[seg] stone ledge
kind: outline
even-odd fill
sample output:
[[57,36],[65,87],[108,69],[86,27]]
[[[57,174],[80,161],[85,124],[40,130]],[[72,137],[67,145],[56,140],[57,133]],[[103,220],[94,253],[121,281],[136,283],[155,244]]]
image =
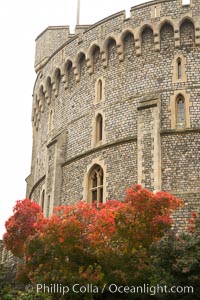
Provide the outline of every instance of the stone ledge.
[[170,193],[174,195],[186,195],[195,194],[199,194],[200,196],[200,190],[198,191],[199,190],[195,190],[191,191],[178,191],[180,192],[176,191],[167,191]]
[[150,1],[140,4],[136,5],[132,7],[131,8],[131,12],[133,11],[137,11],[136,10],[151,6],[160,4],[161,3],[167,2],[171,2],[171,0],[153,0],[155,1]]
[[77,160],[94,153],[104,149],[112,147],[120,144],[129,143],[133,141],[137,141],[137,136],[131,136],[133,137],[129,137],[112,142],[101,145],[97,147],[91,149],[74,157],[69,159],[61,165],[63,167],[71,163],[72,162]]
[[144,109],[158,106],[159,101],[160,97],[158,96],[152,96],[148,98],[146,97],[145,97],[141,99],[137,108],[137,110],[142,110]]
[[200,128],[199,127],[197,128],[183,128],[175,129],[161,130],[160,134],[162,135],[175,134],[185,134],[193,132],[200,132]]
[[33,193],[37,186],[39,186],[39,184],[45,180],[46,176],[47,175],[44,175],[35,183],[30,192],[29,198],[31,199],[31,197]]

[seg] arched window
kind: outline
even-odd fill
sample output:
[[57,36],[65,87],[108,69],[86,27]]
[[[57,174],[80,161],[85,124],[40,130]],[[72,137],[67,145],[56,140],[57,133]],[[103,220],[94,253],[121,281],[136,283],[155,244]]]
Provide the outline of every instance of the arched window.
[[103,203],[103,185],[104,181],[103,170],[100,165],[95,165],[92,169],[89,175],[89,185],[88,183],[89,189],[89,202],[92,203],[97,202],[97,205],[101,203]]
[[95,105],[100,102],[103,102],[105,99],[105,79],[102,75],[102,77],[97,79],[95,83],[95,96],[94,103]]
[[101,79],[99,79],[97,85],[97,101],[101,101],[102,100],[103,92],[103,84]]
[[96,141],[97,143],[101,141],[102,141],[103,135],[103,118],[101,114],[98,114],[96,120]]
[[187,63],[186,58],[184,55],[179,53],[178,55],[175,55],[173,61],[172,59],[173,72],[172,77],[172,81],[173,83],[186,82],[187,80],[186,67]]
[[177,97],[176,104],[176,121],[177,125],[184,125],[185,123],[185,102],[183,96],[182,97],[181,95]]
[[181,60],[179,57],[177,60],[177,71],[178,79],[181,79],[182,75],[182,71]]
[[192,102],[190,100],[190,94],[186,92],[187,91],[182,89],[180,90],[176,90],[170,97],[170,107],[171,115],[170,120],[171,118],[171,127],[172,129],[185,128],[190,128],[190,117],[191,119],[190,107],[192,106]]

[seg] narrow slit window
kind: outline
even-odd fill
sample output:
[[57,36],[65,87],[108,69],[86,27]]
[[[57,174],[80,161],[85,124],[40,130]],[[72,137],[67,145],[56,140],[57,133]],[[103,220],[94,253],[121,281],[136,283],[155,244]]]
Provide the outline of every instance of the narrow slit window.
[[177,69],[178,79],[181,79],[182,75],[182,71],[181,60],[179,57],[177,60]]
[[154,15],[156,19],[157,16],[157,7],[155,5],[154,10]]
[[98,80],[97,91],[97,100],[100,101],[102,100],[103,92],[103,87],[102,80],[100,79]]
[[177,100],[177,125],[184,125],[185,121],[185,106],[184,99],[183,97],[179,97]]
[[101,102],[105,101],[104,100],[105,94],[104,90],[105,88],[105,81],[103,77],[99,78],[98,78],[95,83],[95,104]]
[[101,114],[98,114],[96,121],[96,142],[98,142],[102,140],[103,136],[103,119]]

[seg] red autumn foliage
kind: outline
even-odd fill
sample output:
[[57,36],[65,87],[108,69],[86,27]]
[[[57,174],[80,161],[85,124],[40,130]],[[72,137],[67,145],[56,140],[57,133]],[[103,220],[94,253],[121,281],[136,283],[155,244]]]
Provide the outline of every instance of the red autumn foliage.
[[187,230],[193,233],[195,232],[196,227],[196,223],[198,215],[196,212],[192,212],[191,214],[191,218],[189,220],[189,225],[187,229],[189,229]]
[[[36,202],[32,202],[28,199],[26,199],[17,201],[15,206],[13,210],[14,214],[5,222],[6,232],[3,237],[5,247],[9,250],[16,256],[20,257],[24,255],[24,244],[27,238],[35,234],[36,230],[35,225],[38,218],[42,213],[40,206]],[[37,228],[37,229],[41,228],[41,225]]]
[[172,212],[177,209],[183,206],[183,201],[170,194],[166,192],[160,192],[154,193],[144,188],[140,185],[136,185],[127,190],[127,195],[125,201],[130,212],[128,215],[126,212],[126,219],[131,218],[134,225],[133,236],[134,234],[134,239],[138,239],[139,244],[143,240],[143,244],[147,245],[159,239],[163,236],[167,229],[169,229],[173,223]]
[[68,284],[78,281],[84,283],[88,282],[96,284],[103,284],[106,282],[117,282],[127,284],[133,282],[139,282],[144,275],[150,264],[150,258],[148,254],[148,249],[150,245],[160,239],[168,230],[173,222],[171,217],[172,211],[182,206],[182,201],[167,193],[163,192],[153,193],[143,188],[139,184],[127,190],[127,195],[124,201],[111,200],[97,207],[96,204],[92,205],[83,201],[71,206],[68,205],[55,208],[54,214],[48,219],[44,218],[38,205],[33,203],[26,199],[17,204],[14,215],[6,223],[7,232],[4,237],[6,247],[16,255],[24,254],[26,258],[26,271],[29,278],[34,282],[61,282]]

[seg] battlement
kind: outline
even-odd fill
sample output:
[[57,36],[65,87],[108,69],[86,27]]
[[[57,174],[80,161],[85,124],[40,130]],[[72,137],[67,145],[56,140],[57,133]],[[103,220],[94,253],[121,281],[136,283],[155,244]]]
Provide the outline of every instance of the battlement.
[[[126,12],[122,11],[105,18],[92,25],[77,25],[74,34],[70,34],[69,26],[50,26],[39,35],[36,40],[35,68],[36,72],[45,66],[49,59],[54,56],[61,50],[67,53],[67,57],[71,55],[70,49],[72,44],[78,49],[81,43],[81,51],[83,42],[87,40],[86,47],[88,47],[88,42],[93,43],[103,44],[102,39],[107,39],[108,35],[115,35],[126,30],[132,30],[137,44],[137,51],[140,55],[140,37],[144,26],[149,26],[154,29],[155,44],[159,45],[159,30],[163,22],[168,21],[173,24],[175,35],[176,47],[178,47],[179,41],[179,25],[178,21],[181,22],[185,17],[192,19],[195,24],[196,35],[195,33],[196,43],[200,43],[200,24],[199,17],[200,13],[199,0],[190,0],[190,4],[184,5],[184,0],[164,0],[158,1],[152,1],[132,7],[130,11],[130,18],[126,18]],[[159,50],[159,46],[157,46],[157,50]],[[74,39],[77,41],[74,43]],[[120,41],[119,43],[119,49],[120,47]]]
[[50,56],[65,42],[69,39],[71,38],[69,27],[70,26],[48,26],[36,39],[36,43],[35,62],[35,68],[36,72],[44,66],[48,61]]
[[200,170],[199,160],[200,126],[200,110],[199,106],[200,84],[199,76],[200,56],[200,0],[191,0],[186,5],[180,0],[163,0],[149,2],[131,8],[129,18],[123,10],[92,25],[77,26],[75,34],[71,35],[68,27],[48,27],[36,40],[36,70],[38,74],[34,87],[32,119],[33,125],[33,152],[31,174],[27,180],[27,196],[44,204],[44,209],[47,215],[51,214],[54,205],[73,202],[79,199],[91,199],[91,178],[93,170],[100,176],[104,173],[102,199],[123,199],[124,190],[134,183],[139,183],[152,190],[165,190],[178,195],[189,203],[179,220],[186,219],[189,210],[196,210],[200,196],[199,174]]

